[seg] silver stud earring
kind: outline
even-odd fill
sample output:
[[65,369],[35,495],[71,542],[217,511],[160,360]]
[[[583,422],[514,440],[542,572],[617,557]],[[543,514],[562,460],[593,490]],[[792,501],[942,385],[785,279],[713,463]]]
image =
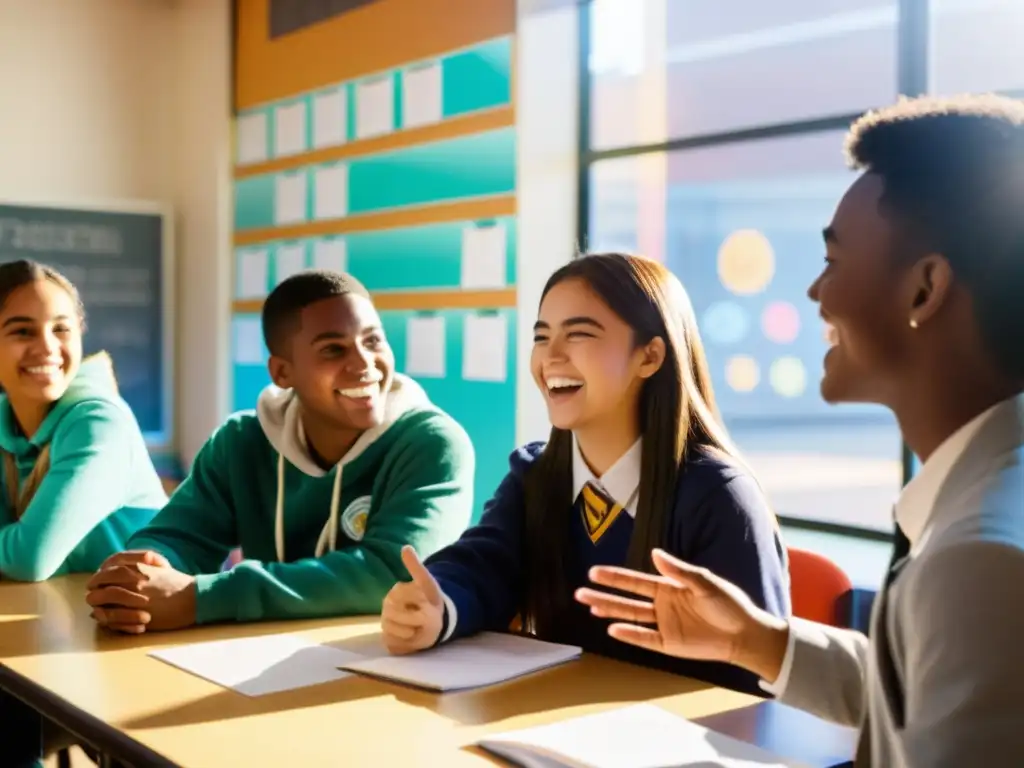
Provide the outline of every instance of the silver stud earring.
[[909,325],[911,329],[917,329],[919,326],[917,319],[911,318],[909,321]]

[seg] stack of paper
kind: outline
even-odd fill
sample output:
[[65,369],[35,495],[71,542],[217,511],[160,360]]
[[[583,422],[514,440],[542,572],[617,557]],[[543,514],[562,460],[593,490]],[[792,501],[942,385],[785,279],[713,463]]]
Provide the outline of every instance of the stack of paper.
[[774,756],[757,747],[714,732],[653,705],[643,704],[529,729],[488,737],[477,743],[480,747],[522,768],[805,768]]
[[462,639],[415,654],[404,656],[385,656],[342,664],[343,669],[441,692],[487,686],[513,679],[578,658],[582,653],[581,648],[539,641],[528,637],[497,633],[482,633],[471,637]]

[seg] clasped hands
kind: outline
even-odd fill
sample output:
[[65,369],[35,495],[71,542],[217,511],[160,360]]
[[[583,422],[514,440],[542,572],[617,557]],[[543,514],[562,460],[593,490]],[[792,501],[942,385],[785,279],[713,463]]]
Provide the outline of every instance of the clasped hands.
[[110,630],[128,634],[140,634],[144,632],[179,629],[196,624],[196,590],[194,577],[176,570],[165,557],[153,551],[141,550],[118,553],[107,559],[87,584],[87,602],[93,609],[91,615],[100,625]]

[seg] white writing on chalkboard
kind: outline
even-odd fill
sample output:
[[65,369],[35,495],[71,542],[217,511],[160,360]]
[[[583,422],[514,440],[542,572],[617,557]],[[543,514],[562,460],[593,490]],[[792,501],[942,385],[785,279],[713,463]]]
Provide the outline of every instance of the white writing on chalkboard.
[[120,256],[123,251],[123,243],[121,235],[117,228],[90,224],[68,224],[49,222],[29,221],[13,218],[0,218],[0,248],[6,247],[24,251],[51,252],[69,252]]

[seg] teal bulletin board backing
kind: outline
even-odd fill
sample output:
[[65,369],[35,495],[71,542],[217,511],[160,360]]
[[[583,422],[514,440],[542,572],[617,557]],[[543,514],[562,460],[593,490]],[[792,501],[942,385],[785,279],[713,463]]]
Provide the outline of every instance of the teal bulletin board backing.
[[[474,522],[479,519],[485,503],[491,497],[508,470],[508,456],[515,447],[515,389],[516,311],[512,309],[484,310],[458,310],[430,311],[383,311],[381,316],[387,337],[394,351],[397,371],[403,371],[407,355],[407,328],[410,318],[426,315],[445,317],[445,377],[415,377],[433,403],[456,419],[468,433],[476,451],[476,472],[474,488]],[[463,327],[466,316],[473,314],[504,314],[507,329],[506,348],[506,379],[500,382],[463,380]],[[265,362],[233,365],[233,410],[254,409],[258,394],[270,381]],[[259,315],[235,315],[232,345],[236,344],[241,324],[259,322]]]
[[[347,160],[347,214],[352,215],[472,198],[513,194],[515,190],[516,148],[514,126],[435,142],[416,145],[386,152],[355,157]],[[303,222],[313,220],[316,203],[316,168],[338,165],[331,163],[320,166],[309,166],[277,174],[269,173],[238,179],[235,183],[235,230],[272,227],[280,224],[275,219],[276,176],[304,175],[306,191]]]
[[[516,229],[514,216],[482,220],[449,222],[419,226],[361,232],[322,238],[303,238],[267,242],[236,248],[236,298],[251,299],[265,296],[282,279],[276,254],[280,246],[302,246],[304,253],[304,269],[314,266],[315,245],[320,240],[345,240],[347,258],[347,271],[361,281],[370,291],[451,290],[461,288],[463,230],[469,226],[503,226],[505,233],[506,258],[505,284],[510,286],[516,283]],[[254,250],[266,250],[268,265],[262,292],[258,294],[242,289],[242,260]]]

